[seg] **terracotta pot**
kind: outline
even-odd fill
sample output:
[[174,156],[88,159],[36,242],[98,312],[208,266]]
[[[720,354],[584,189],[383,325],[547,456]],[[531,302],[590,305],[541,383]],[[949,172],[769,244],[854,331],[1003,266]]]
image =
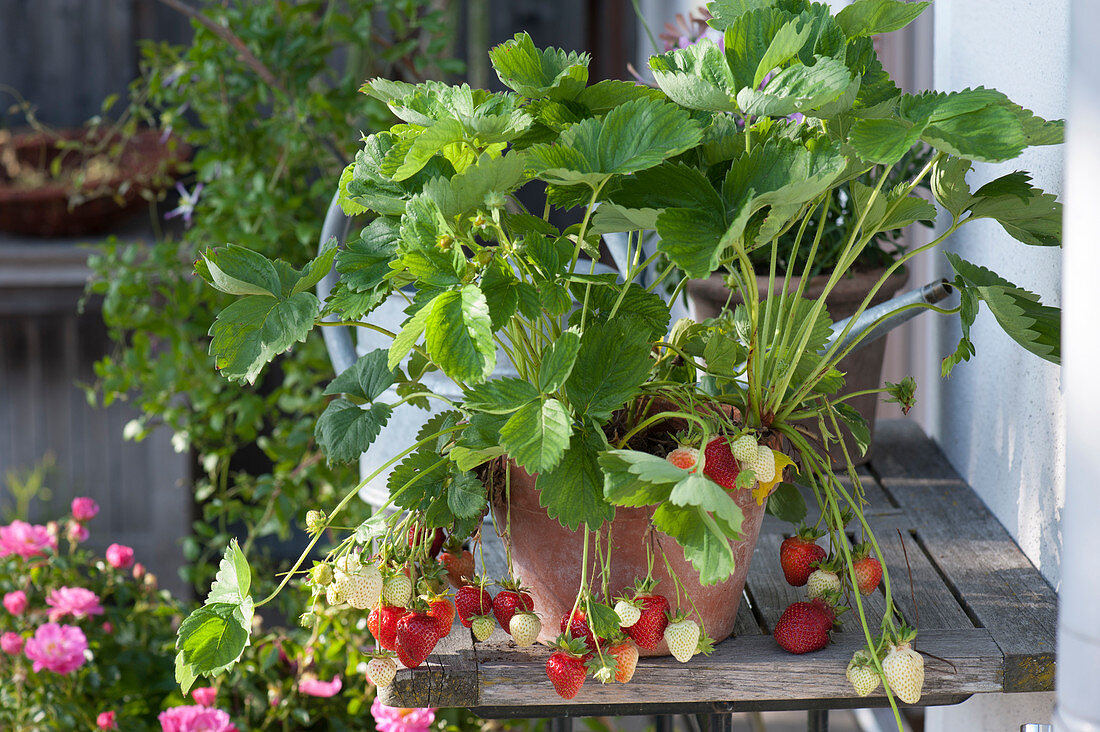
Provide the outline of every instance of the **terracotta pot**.
[[[74,150],[64,151],[56,146],[60,140],[85,139],[86,131],[80,130],[51,134],[35,132],[4,136],[0,142],[0,231],[43,237],[77,236],[104,232],[134,213],[137,208],[147,205],[139,193],[143,187],[163,188],[164,177],[173,173],[190,155],[190,148],[177,142],[161,143],[159,133],[149,130],[139,131],[129,138],[112,162],[116,169],[87,190],[75,191],[72,180],[52,178],[48,172],[53,161],[60,156],[61,171],[71,171],[83,165],[81,155]],[[37,171],[34,185],[12,177],[14,170]],[[87,199],[70,208],[70,199],[78,192]]]
[[[725,639],[732,631],[765,508],[758,504],[747,489],[733,494],[743,512],[742,539],[732,542],[736,564],[735,572],[726,582],[708,586],[699,585],[698,574],[671,537],[650,528],[651,508],[617,508],[614,521],[602,530],[604,546],[611,540],[611,592],[614,597],[645,576],[647,568],[646,541],[654,548],[654,578],[658,580],[656,592],[667,597],[673,610],[691,611],[691,604],[684,597],[678,604],[674,582],[670,579],[660,555],[662,549],[676,574],[689,589],[709,635],[717,641]],[[544,643],[551,643],[559,634],[561,618],[571,610],[579,587],[583,548],[583,529],[570,531],[551,518],[540,504],[534,478],[517,466],[512,466],[510,484],[510,536],[506,536],[516,576],[531,589],[535,610],[542,618],[544,628],[538,639]],[[505,505],[501,488],[501,499],[492,506],[499,526],[505,526]],[[588,577],[598,576],[594,556],[595,536],[590,536]],[[663,640],[655,651],[640,650],[643,656],[670,655]]]
[[[838,367],[845,375],[845,386],[841,394],[882,387],[882,369],[887,338],[880,339],[853,352],[839,362]],[[826,303],[831,320],[837,321],[853,314],[874,284],[886,270],[882,268],[853,274],[840,280],[830,293]],[[696,315],[700,320],[717,316],[728,299],[732,307],[742,301],[736,292],[730,299],[730,293],[721,277],[713,275],[710,279],[689,281],[687,288],[695,306]],[[868,306],[876,305],[891,298],[907,281],[908,273],[903,268],[890,276]],[[867,420],[873,436],[878,395],[870,394],[854,398],[848,402]],[[825,274],[810,279],[803,296],[814,300],[820,296],[828,279]],[[845,445],[855,464],[863,464],[871,458],[871,448],[862,458],[851,437],[844,431]],[[757,277],[762,298],[767,292],[767,277]],[[792,280],[791,292],[797,288],[799,279]],[[834,459],[841,461],[842,455],[835,449]],[[817,424],[807,425],[816,432]]]

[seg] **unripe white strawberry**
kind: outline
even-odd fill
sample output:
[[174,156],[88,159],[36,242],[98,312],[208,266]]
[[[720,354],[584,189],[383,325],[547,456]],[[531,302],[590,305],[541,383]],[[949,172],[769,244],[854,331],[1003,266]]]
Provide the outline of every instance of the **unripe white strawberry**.
[[496,625],[493,615],[480,615],[472,618],[470,627],[474,636],[477,641],[482,642],[489,638],[493,631]]
[[366,674],[369,680],[377,687],[384,687],[388,686],[393,682],[397,670],[396,665],[392,658],[388,657],[377,657],[372,659],[367,663]]
[[731,443],[731,451],[735,459],[744,467],[750,467],[757,457],[757,443],[753,434],[745,434],[740,437]]
[[903,643],[892,647],[882,662],[883,673],[892,692],[905,703],[914,704],[920,700],[924,679],[924,668],[923,659],[917,652],[913,651],[908,643]]
[[322,563],[317,565],[312,568],[310,575],[312,583],[322,586],[326,586],[332,582],[334,578],[333,569],[331,565]]
[[340,591],[339,585],[335,582],[327,586],[326,593],[326,599],[329,605],[338,605],[343,603],[344,599]]
[[753,470],[758,481],[762,483],[770,483],[775,477],[775,461],[772,449],[764,445],[757,445],[756,456],[749,467]]
[[531,612],[521,611],[514,614],[510,621],[509,632],[517,646],[530,646],[536,641],[542,627],[538,616]]
[[624,628],[631,627],[636,624],[641,617],[642,609],[635,603],[624,599],[617,602],[614,609],[620,620],[620,626]]
[[362,565],[358,555],[349,553],[341,556],[335,560],[335,564],[336,568],[350,574],[358,572]]
[[836,573],[821,569],[816,569],[810,574],[806,585],[809,598],[814,599],[822,597],[829,592],[835,592],[839,593],[841,590],[841,582]]
[[672,655],[680,662],[687,662],[696,652],[700,635],[700,627],[694,620],[684,619],[677,622],[671,623],[665,628],[664,639],[667,644]]
[[387,577],[383,584],[382,594],[384,600],[389,606],[407,607],[412,595],[412,583],[409,577],[400,572]]
[[867,696],[876,690],[881,682],[878,672],[873,666],[866,651],[857,651],[848,665],[846,672],[846,678],[852,685],[858,695],[862,697]]
[[360,570],[357,574],[345,575],[348,579],[347,586],[343,590],[343,594],[347,602],[353,607],[360,610],[369,609],[378,603],[382,593],[383,581],[378,568],[372,565],[368,565]]

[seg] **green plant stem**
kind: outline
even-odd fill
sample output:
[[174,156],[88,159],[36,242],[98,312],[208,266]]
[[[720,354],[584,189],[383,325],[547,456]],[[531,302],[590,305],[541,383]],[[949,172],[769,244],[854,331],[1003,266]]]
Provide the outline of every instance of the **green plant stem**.
[[[461,425],[437,432],[414,443],[409,447],[388,461],[362,480],[350,491],[344,497],[328,516],[329,520],[335,518],[359,492],[365,485],[421,446],[441,436],[461,430]],[[320,532],[311,539],[304,551],[300,555],[293,566],[273,592],[259,602],[255,603],[254,607],[260,607],[276,597],[295,574],[325,532]],[[387,505],[397,496],[392,495]]]

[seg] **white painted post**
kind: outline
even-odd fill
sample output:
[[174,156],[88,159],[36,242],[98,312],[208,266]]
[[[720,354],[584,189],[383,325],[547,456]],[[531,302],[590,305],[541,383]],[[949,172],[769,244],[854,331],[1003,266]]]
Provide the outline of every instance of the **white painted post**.
[[1100,47],[1095,40],[1100,30],[1100,7],[1092,0],[1074,0],[1071,10],[1069,101],[1070,105],[1066,154],[1067,188],[1064,227],[1063,291],[1065,307],[1063,319],[1063,357],[1067,434],[1066,501],[1062,519],[1063,547],[1058,647],[1055,729],[1061,732],[1095,732],[1100,729],[1100,694],[1096,694],[1100,677],[1100,576],[1096,569],[1096,558],[1100,553],[1100,532],[1096,531],[1100,513],[1100,456],[1095,442],[1100,426],[1100,382],[1097,378],[1097,365],[1100,361],[1100,341],[1097,337],[1096,314],[1100,309],[1100,291],[1095,282],[1100,269],[1100,248],[1097,241],[1096,201],[1100,198]]

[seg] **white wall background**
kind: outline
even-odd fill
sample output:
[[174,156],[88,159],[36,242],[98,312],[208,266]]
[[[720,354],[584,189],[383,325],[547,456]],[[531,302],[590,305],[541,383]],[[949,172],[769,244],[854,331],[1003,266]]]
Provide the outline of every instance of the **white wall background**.
[[[1065,483],[1065,428],[1059,369],[1022,350],[1002,333],[993,318],[983,311],[972,334],[978,357],[958,367],[946,382],[935,379],[939,358],[953,350],[959,334],[952,321],[933,321],[924,367],[925,398],[932,406],[924,415],[925,429],[936,438],[956,468],[974,488],[1047,579],[1057,587],[1060,579],[1061,540],[1060,525]],[[1046,118],[1066,117],[1069,24],[1067,0],[949,0],[935,4],[934,79],[937,90],[956,90],[981,84],[999,89],[1016,102]],[[969,260],[989,267],[1010,281],[1040,294],[1047,304],[1060,305],[1061,251],[1019,245],[994,222],[975,222],[953,236],[950,248]],[[1054,699],[1052,694],[980,695],[959,706],[929,710],[926,730],[1016,730],[1023,722],[1049,722]],[[977,165],[969,180],[973,188],[1015,169],[1030,170],[1038,187],[1061,196],[1063,188],[1063,150],[1059,147],[1030,148],[1019,160],[1003,165]]]

